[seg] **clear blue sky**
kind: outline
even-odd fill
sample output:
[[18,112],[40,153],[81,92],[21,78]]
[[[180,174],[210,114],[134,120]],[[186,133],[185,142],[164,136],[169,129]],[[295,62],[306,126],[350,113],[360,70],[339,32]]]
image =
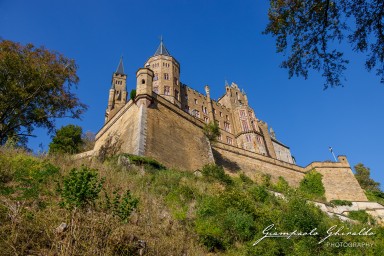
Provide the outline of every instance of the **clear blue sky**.
[[[112,74],[116,69],[120,56],[124,56],[125,70],[128,76],[128,90],[135,88],[135,73],[155,51],[159,43],[159,36],[163,35],[165,45],[171,53],[181,64],[181,81],[202,92],[205,84],[210,85],[212,95],[216,99],[224,93],[224,81],[235,82],[245,90],[258,118],[265,121],[274,128],[278,139],[289,146],[299,165],[304,166],[313,161],[332,160],[328,147],[332,146],[336,154],[346,154],[351,165],[361,162],[370,167],[373,178],[384,185],[383,131],[384,87],[373,73],[367,73],[364,68],[364,56],[353,53],[345,46],[341,46],[350,60],[344,87],[323,91],[323,80],[319,74],[312,72],[308,80],[301,78],[288,79],[287,71],[278,67],[284,56],[276,54],[274,38],[261,34],[267,22],[268,1],[212,1],[202,0],[188,1],[184,0],[162,1],[81,1],[77,0],[57,1],[0,0],[0,37],[26,44],[30,42],[38,46],[43,45],[49,49],[56,50],[75,60],[79,66],[78,74],[80,78],[77,93],[79,98],[90,107],[82,120],[63,120],[57,122],[58,126],[73,123],[82,126],[84,131],[96,132],[102,127]],[[41,142],[46,149],[51,139],[45,131],[37,130],[38,137],[30,140],[30,147],[36,150]]]

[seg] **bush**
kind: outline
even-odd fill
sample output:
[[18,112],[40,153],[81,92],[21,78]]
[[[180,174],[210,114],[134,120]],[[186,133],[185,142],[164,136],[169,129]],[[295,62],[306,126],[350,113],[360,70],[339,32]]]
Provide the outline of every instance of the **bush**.
[[122,154],[126,156],[127,156],[132,163],[136,165],[149,167],[154,169],[161,170],[165,170],[166,168],[166,167],[157,161],[149,157],[140,156],[127,154]]
[[130,99],[133,100],[135,99],[136,95],[136,90],[134,89],[133,88],[130,92]]
[[311,172],[306,173],[303,179],[300,183],[299,190],[300,191],[309,199],[323,199],[325,191],[324,187],[322,183],[322,175],[314,170],[309,171]]
[[216,141],[218,136],[220,136],[220,130],[219,126],[217,122],[210,122],[209,124],[205,124],[203,128],[203,131],[206,136],[207,136],[208,140],[212,142]]
[[49,153],[67,153],[72,154],[79,153],[82,145],[83,145],[82,134],[82,129],[80,126],[74,125],[68,125],[62,127],[58,130],[57,130],[55,135],[52,140],[52,141],[49,145]]
[[274,187],[276,191],[284,193],[288,192],[289,188],[290,188],[288,183],[283,177],[279,176],[278,181],[274,186],[273,189]]
[[62,198],[61,205],[67,208],[71,209],[75,207],[84,208],[88,206],[94,206],[96,201],[99,197],[99,193],[101,190],[105,179],[98,180],[98,175],[94,169],[90,169],[83,166],[79,170],[75,168],[71,170],[68,176],[64,177],[63,188],[59,190]]
[[343,206],[352,206],[352,202],[351,201],[343,200],[332,200],[329,202],[333,205],[338,206],[336,205]]
[[120,195],[117,190],[113,192],[114,196],[114,198],[112,204],[112,211],[113,215],[119,217],[121,220],[126,221],[134,210],[136,209],[139,201],[137,198],[133,198],[129,190],[126,191],[123,195],[123,196]]
[[222,166],[220,166],[213,164],[208,164],[204,166],[202,170],[202,173],[204,177],[208,178],[208,180],[216,180],[227,185],[233,185],[234,182],[233,181],[228,174],[226,174]]
[[362,210],[357,210],[359,211],[353,211],[349,212],[348,217],[355,220],[359,221],[364,224],[371,223],[375,222],[374,221],[373,219],[366,211]]

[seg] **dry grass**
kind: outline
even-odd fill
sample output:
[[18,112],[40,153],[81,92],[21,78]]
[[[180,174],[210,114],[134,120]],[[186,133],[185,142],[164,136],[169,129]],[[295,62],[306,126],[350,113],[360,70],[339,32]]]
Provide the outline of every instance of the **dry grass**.
[[[171,212],[167,206],[163,194],[157,193],[159,188],[152,187],[153,175],[140,167],[128,168],[120,168],[112,164],[101,163],[96,160],[79,160],[73,161],[71,156],[38,156],[36,161],[48,162],[60,168],[60,173],[44,184],[44,191],[37,198],[16,200],[9,195],[0,194],[0,241],[1,255],[168,255],[206,255],[206,250],[198,243],[191,226],[185,221],[178,221],[173,218]],[[104,187],[106,192],[110,194],[119,187],[122,191],[129,189],[134,197],[139,198],[139,207],[132,215],[128,223],[124,223],[107,211],[98,208],[85,210],[76,209],[71,211],[59,207],[60,197],[56,191],[57,187],[56,181],[68,174],[71,169],[80,167],[84,165],[97,169],[100,177],[106,177]],[[14,171],[8,161],[18,155],[24,157],[31,157],[27,152],[1,148],[0,157],[3,163],[1,167],[1,177],[12,176]],[[66,223],[69,228],[63,232],[57,233],[56,228],[62,223]]]

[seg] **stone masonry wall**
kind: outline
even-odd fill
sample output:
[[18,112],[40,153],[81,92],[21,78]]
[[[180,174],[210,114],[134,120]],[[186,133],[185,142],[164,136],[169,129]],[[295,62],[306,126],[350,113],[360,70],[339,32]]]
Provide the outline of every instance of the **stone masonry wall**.
[[318,166],[320,167],[315,167],[315,170],[323,175],[322,180],[323,184],[325,188],[325,196],[328,202],[329,201],[337,199],[341,200],[358,201],[368,201],[368,200],[356,179],[355,178],[349,166],[347,167],[331,167],[333,166],[324,167]]
[[231,173],[235,173],[240,170],[254,180],[258,174],[270,174],[272,182],[276,182],[281,175],[291,186],[297,187],[304,176],[303,168],[298,166],[274,159],[245,150],[220,143],[215,143],[212,148],[216,163],[223,166],[225,170]]
[[209,142],[206,138],[202,130],[203,123],[196,119],[162,98],[154,95],[154,100],[147,110],[147,133],[145,149],[145,155],[152,157],[169,167],[175,167],[190,170],[195,170],[208,163],[212,163],[213,159]]
[[108,144],[108,140],[112,139],[113,144],[117,138],[118,142],[116,143],[120,148],[119,152],[124,152],[128,153],[137,154],[139,133],[139,126],[140,122],[139,118],[140,110],[138,106],[134,103],[130,101],[110,120],[106,123],[102,129],[98,132],[96,136],[96,140],[94,150],[96,155],[102,146]]
[[313,162],[305,168],[267,157],[242,149],[220,143],[216,143],[212,148],[216,163],[223,166],[225,170],[231,173],[235,173],[240,170],[244,172],[248,176],[254,179],[256,175],[262,173],[271,175],[272,182],[276,182],[280,175],[292,186],[298,186],[307,171],[314,169],[323,175],[322,180],[325,190],[325,196],[328,202],[335,199],[354,201],[368,201],[368,200],[353,174],[348,162],[344,156],[338,158],[340,162]]

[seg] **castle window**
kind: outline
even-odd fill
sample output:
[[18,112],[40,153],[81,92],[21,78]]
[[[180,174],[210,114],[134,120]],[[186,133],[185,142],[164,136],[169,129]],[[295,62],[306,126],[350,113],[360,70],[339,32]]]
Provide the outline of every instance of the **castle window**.
[[218,140],[221,141],[222,141],[222,137],[221,133],[218,137]]
[[200,116],[200,114],[198,110],[195,109],[192,111],[192,115],[199,118]]
[[155,72],[154,79],[152,80],[157,81],[158,79],[158,74],[156,73]]
[[141,83],[144,84],[145,84],[145,79],[142,79]]
[[205,123],[209,123],[209,118],[208,117],[204,117],[204,121]]
[[251,142],[251,135],[248,134],[244,137],[246,137],[246,141],[249,142]]
[[194,99],[194,103],[197,104],[198,104],[198,103],[197,99]]
[[246,116],[246,111],[245,110],[241,110],[239,111],[240,115],[241,118],[245,118]]
[[245,132],[249,131],[249,128],[247,120],[241,120],[242,125],[243,129],[244,133]]
[[224,116],[223,115],[221,111],[220,113],[220,117]]
[[228,132],[230,132],[230,124],[228,122],[224,122],[224,130]]
[[178,101],[179,99],[179,91],[175,89],[175,97]]
[[185,106],[185,111],[189,113],[190,109],[189,106]]
[[233,141],[232,138],[228,137],[227,138],[227,143],[231,145],[232,145]]
[[177,85],[178,85],[178,80],[175,76],[174,80],[174,84]]
[[170,95],[170,87],[169,86],[165,86],[164,89],[164,95]]
[[157,94],[158,94],[158,87],[156,86],[157,87],[153,87],[153,91]]
[[165,80],[169,80],[169,74],[168,73],[164,73],[164,78]]
[[226,120],[229,120],[229,116],[227,114],[226,116]]
[[203,113],[208,114],[207,109],[206,107],[202,107]]

